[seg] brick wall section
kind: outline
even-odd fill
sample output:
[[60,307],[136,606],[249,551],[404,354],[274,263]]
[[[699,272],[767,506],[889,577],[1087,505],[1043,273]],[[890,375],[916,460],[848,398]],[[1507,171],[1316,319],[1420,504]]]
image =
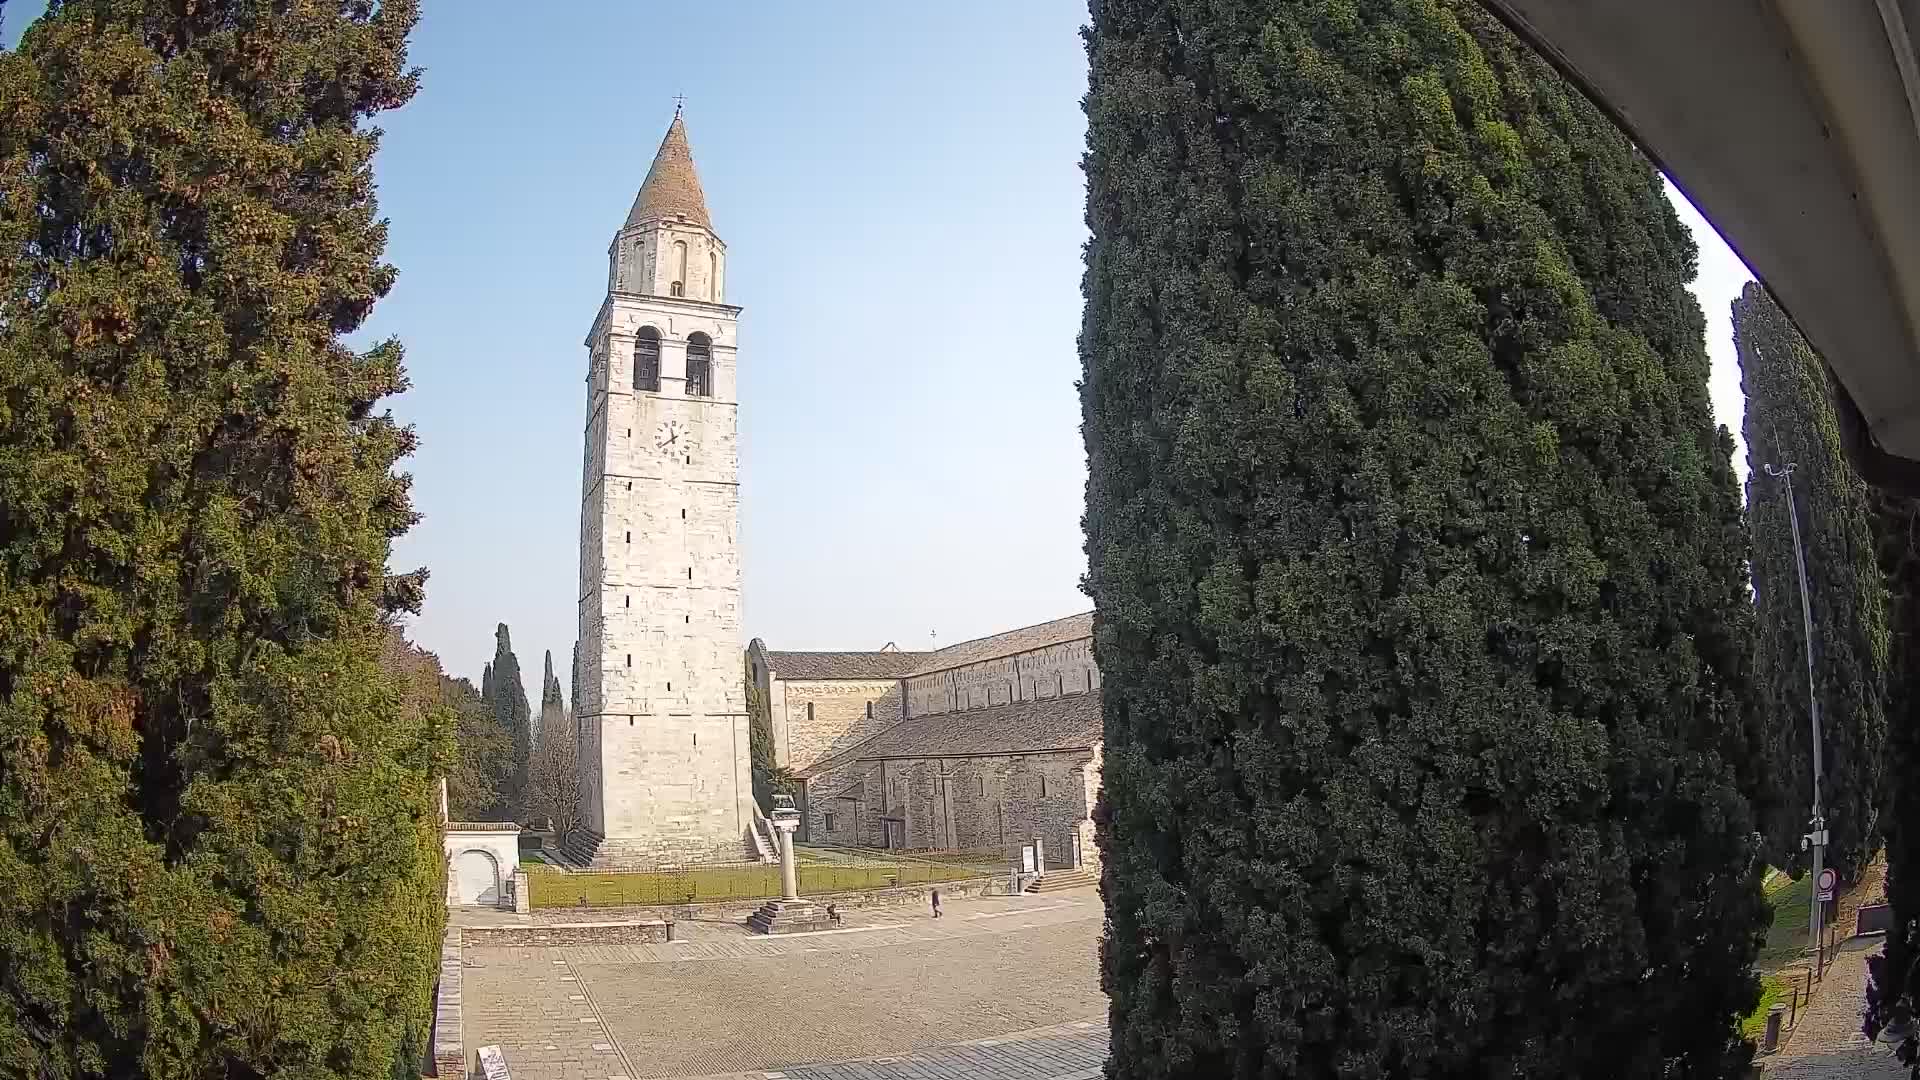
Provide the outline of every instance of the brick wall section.
[[903,720],[900,680],[783,681],[784,739],[783,762],[796,772],[851,748]]
[[1098,865],[1092,845],[1091,806],[1099,785],[1099,766],[1095,750],[937,759],[888,759],[858,763],[864,788],[860,814],[872,835],[872,846],[886,846],[885,819],[902,819],[895,837],[909,848],[1001,850],[1010,863],[1018,858],[1020,847],[1037,835],[1046,842],[1050,863],[1064,865],[1077,842],[1083,866]]

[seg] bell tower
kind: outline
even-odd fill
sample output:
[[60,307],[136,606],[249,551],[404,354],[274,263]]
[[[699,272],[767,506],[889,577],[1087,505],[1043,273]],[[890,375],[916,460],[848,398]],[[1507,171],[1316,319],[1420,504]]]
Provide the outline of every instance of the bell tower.
[[747,856],[752,817],[747,716],[741,667],[736,368],[739,308],[724,304],[726,248],[714,229],[695,170],[684,121],[677,112],[609,253],[607,292],[585,341],[589,353],[579,563],[580,700],[575,706],[588,831],[574,844],[574,854],[595,865],[737,861]]

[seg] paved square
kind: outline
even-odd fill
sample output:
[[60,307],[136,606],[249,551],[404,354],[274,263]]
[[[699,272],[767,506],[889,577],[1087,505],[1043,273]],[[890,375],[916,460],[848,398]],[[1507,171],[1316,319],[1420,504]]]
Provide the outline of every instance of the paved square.
[[464,954],[465,1033],[469,1049],[499,1044],[517,1080],[590,1080],[689,1077],[780,1071],[793,1080],[917,1080],[922,1077],[1050,1078],[1097,1074],[1105,1049],[1105,1000],[1098,987],[1097,944],[1103,915],[1097,894],[1088,891],[952,902],[937,922],[918,909],[885,909],[852,915],[845,930],[768,939],[729,925],[680,923],[672,944],[547,947],[469,947]]

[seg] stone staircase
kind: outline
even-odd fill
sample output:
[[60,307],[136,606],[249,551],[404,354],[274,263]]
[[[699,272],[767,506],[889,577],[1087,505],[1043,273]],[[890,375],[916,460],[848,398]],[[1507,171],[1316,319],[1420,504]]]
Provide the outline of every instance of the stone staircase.
[[581,827],[571,834],[566,844],[552,849],[557,857],[557,861],[563,864],[567,869],[577,871],[590,869],[598,857],[600,847],[604,840],[602,834]]
[[1099,885],[1098,875],[1084,868],[1062,870],[1050,870],[1029,883],[1024,891],[1030,894],[1046,893]]
[[749,825],[747,845],[749,857],[755,859],[763,864],[777,863],[779,858],[777,838],[770,820],[764,815],[756,803],[752,820]]

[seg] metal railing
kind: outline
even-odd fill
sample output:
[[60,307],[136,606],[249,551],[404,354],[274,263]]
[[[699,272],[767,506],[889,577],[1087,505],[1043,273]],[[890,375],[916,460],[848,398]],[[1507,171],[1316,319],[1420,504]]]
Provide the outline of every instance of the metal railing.
[[[528,874],[529,902],[533,908],[655,906],[770,899],[781,896],[780,866],[755,862],[682,868],[568,873],[543,868]],[[802,896],[862,891],[980,878],[991,872],[971,863],[897,859],[878,860],[867,857],[857,861],[801,862],[796,868],[797,885]]]

